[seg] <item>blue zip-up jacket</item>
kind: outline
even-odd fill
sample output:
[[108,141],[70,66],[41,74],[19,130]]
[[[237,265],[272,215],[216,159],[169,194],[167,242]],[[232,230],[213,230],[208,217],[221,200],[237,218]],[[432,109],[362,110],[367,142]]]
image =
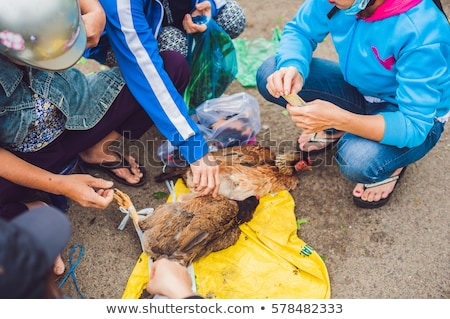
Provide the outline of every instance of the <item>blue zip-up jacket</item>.
[[[100,0],[107,16],[106,31],[107,37],[103,37],[98,47],[86,52],[86,57],[95,59],[102,63],[105,56],[108,43],[111,45],[127,85],[135,98],[151,118],[159,130],[173,145],[177,146],[188,163],[192,163],[203,157],[208,151],[208,146],[195,122],[188,116],[188,109],[182,97],[178,92],[163,67],[163,62],[158,50],[157,37],[160,31],[163,17],[163,7],[160,1],[154,0]],[[218,10],[226,2],[223,0],[212,2],[212,11],[215,16]]]
[[450,26],[444,15],[431,0],[388,0],[376,10],[372,17],[366,19],[352,15],[345,15],[340,9],[329,19],[326,14],[334,7],[326,0],[306,0],[294,18],[285,25],[277,56],[277,68],[295,66],[306,80],[309,73],[309,67],[313,53],[319,43],[330,35],[338,55],[340,67],[346,81],[357,88],[360,93],[386,101],[398,107],[398,111],[391,112],[380,110],[379,114],[385,118],[385,132],[381,143],[400,147],[414,147],[423,143],[436,119],[449,113],[450,109]]

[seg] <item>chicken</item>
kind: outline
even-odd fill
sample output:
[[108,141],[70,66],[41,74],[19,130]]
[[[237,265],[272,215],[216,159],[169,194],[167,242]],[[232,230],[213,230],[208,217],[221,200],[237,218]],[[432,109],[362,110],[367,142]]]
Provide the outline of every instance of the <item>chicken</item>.
[[219,164],[221,163],[229,165],[238,164],[249,166],[254,166],[264,164],[274,165],[277,157],[275,153],[268,148],[257,144],[258,145],[249,145],[235,146],[221,149],[217,151],[212,153]]
[[[220,166],[219,174],[220,180],[219,194],[231,199],[241,201],[249,197],[254,196],[260,197],[278,192],[282,190],[291,190],[295,189],[298,183],[298,178],[294,173],[299,165],[293,163],[302,163],[299,152],[283,154],[278,156],[268,148],[263,147],[259,145],[246,145],[222,149],[213,154]],[[168,179],[182,178],[188,187],[192,184],[192,172],[189,167],[168,167],[165,172],[159,175],[155,179],[156,182],[161,182]]]
[[177,260],[185,266],[212,252],[219,251],[235,244],[239,237],[241,232],[238,226],[243,223],[250,221],[259,202],[256,197],[250,197],[243,201],[235,201],[219,195],[215,197],[209,195],[205,196],[191,197],[185,201],[169,202],[157,207],[154,212],[139,221],[139,226],[143,233],[142,238],[144,249],[153,260],[163,257]]

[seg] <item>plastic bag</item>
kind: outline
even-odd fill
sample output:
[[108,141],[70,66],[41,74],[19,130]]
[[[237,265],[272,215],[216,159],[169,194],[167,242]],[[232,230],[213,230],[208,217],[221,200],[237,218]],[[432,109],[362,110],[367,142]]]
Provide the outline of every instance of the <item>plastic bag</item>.
[[244,39],[234,39],[233,42],[236,50],[238,67],[238,72],[235,78],[243,87],[252,87],[256,86],[256,76],[257,70],[265,60],[271,56],[275,55],[277,48],[278,48],[281,35],[281,30],[275,27],[272,39],[271,40],[262,38],[258,38],[250,40]]
[[[323,260],[313,248],[297,236],[297,226],[294,212],[295,202],[289,191],[282,191],[276,194],[262,197],[252,220],[239,226],[242,232],[236,244],[223,250],[210,254],[193,263],[194,277],[198,293],[208,298],[231,299],[329,299],[331,295],[330,283],[327,269]],[[139,258],[131,274],[122,298],[127,299],[139,299],[149,280],[149,273],[146,254],[144,252]],[[177,196],[190,192],[180,178],[176,183],[174,189]]]
[[[255,98],[247,93],[243,92],[230,95],[226,95],[214,99],[208,100],[201,104],[196,110],[196,114],[191,116],[197,124],[204,138],[207,142],[211,152],[227,147],[237,146],[252,143],[259,132],[261,128],[259,104]],[[158,155],[164,163],[170,166],[186,166],[187,164],[177,148],[167,141],[158,148]]]
[[197,107],[202,103],[207,100],[220,97],[225,91],[235,78],[238,70],[236,52],[231,38],[217,23],[213,18],[202,16],[193,17],[194,23],[205,23],[208,29],[202,33],[192,35],[188,33],[188,61],[191,66],[191,77],[184,94],[184,99],[189,108],[190,114],[194,114]]

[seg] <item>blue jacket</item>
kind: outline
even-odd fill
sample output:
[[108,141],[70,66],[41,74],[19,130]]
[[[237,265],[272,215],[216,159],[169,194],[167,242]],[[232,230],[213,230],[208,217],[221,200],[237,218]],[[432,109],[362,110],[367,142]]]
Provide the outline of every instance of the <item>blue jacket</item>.
[[[178,92],[163,67],[163,61],[159,54],[157,39],[160,30],[163,17],[163,8],[161,2],[157,0],[100,0],[107,16],[106,32],[107,38],[103,37],[99,46],[86,52],[85,57],[97,59],[102,64],[105,56],[107,47],[111,45],[125,80],[132,94],[151,118],[159,130],[173,145],[178,147],[188,163],[196,162],[208,152],[208,146],[195,122],[188,116],[188,109],[183,98]],[[213,14],[217,14],[217,10],[226,2],[223,0],[212,2]]]
[[97,124],[107,111],[125,84],[118,68],[102,71],[92,75],[86,76],[81,72],[74,68],[65,71],[51,72],[25,67],[20,67],[0,55],[0,147],[8,149],[14,144],[21,144],[27,133],[29,128],[35,121],[36,114],[35,109],[36,102],[35,95],[37,94],[51,101],[66,117],[66,129],[73,130],[88,130]]
[[294,18],[285,25],[279,49],[277,53],[277,68],[292,66],[296,67],[305,79],[309,73],[309,65],[317,45],[330,35],[338,55],[340,67],[346,81],[357,88],[361,94],[381,99],[398,107],[398,111],[379,110],[379,114],[383,115],[386,124],[385,133],[381,143],[400,147],[413,147],[422,144],[434,123],[435,118],[446,115],[450,110],[450,26],[442,13],[431,0],[388,0],[376,10],[373,16],[367,19],[352,15],[346,15],[340,10],[330,19],[326,15],[334,7],[326,0],[306,0]]

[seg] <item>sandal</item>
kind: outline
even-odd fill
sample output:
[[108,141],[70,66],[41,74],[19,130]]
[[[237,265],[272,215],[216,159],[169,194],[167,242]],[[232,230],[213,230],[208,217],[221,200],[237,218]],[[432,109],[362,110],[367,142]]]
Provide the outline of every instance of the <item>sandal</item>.
[[318,132],[314,132],[316,133],[311,134],[309,140],[303,145],[314,143],[321,143],[317,145],[321,148],[310,151],[305,150],[300,148],[300,145],[297,139],[297,150],[301,152],[306,153],[309,155],[312,155],[320,153],[332,148],[339,140],[342,136],[336,137],[330,137],[318,138],[317,136]]
[[403,175],[406,170],[406,165],[398,175],[392,176],[382,181],[376,183],[370,184],[364,184],[364,190],[372,188],[390,183],[395,181],[395,183],[394,187],[391,192],[390,192],[386,198],[383,198],[377,201],[373,201],[371,202],[363,200],[359,197],[353,195],[353,200],[356,206],[369,209],[378,208],[386,204],[389,200],[394,191],[398,184],[400,179]]
[[103,162],[98,164],[88,163],[84,162],[83,165],[88,168],[101,171],[107,174],[115,180],[119,182],[128,186],[135,187],[139,187],[145,184],[147,181],[146,171],[144,167],[138,164],[140,170],[143,175],[138,183],[130,183],[124,179],[115,174],[112,170],[120,168],[127,168],[131,171],[131,165],[125,157],[121,154],[117,152],[113,152],[119,157],[119,161],[109,162]]

